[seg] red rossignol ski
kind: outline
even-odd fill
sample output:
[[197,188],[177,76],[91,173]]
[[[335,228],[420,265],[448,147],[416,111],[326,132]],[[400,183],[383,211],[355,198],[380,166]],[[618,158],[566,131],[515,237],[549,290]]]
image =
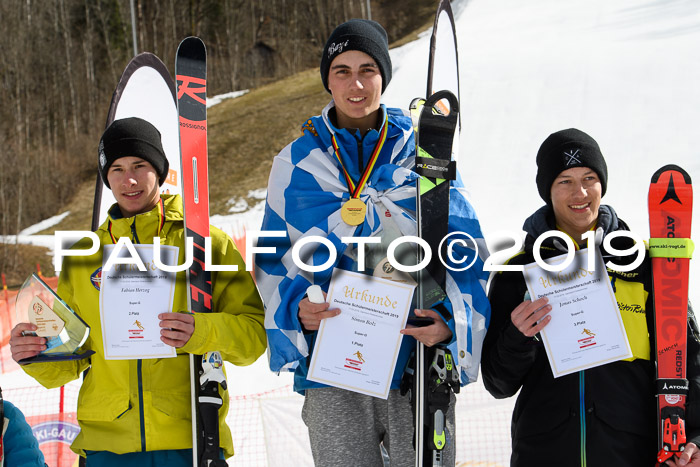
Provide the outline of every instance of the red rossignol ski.
[[[206,101],[206,50],[203,42],[197,37],[187,37],[178,47],[175,66],[176,72],[184,215],[186,236],[193,239],[193,262],[187,273],[187,287],[189,310],[195,313],[213,312],[211,272],[205,270],[205,238],[209,237],[209,216]],[[227,466],[226,460],[220,459],[218,412],[223,402],[219,392],[219,385],[227,389],[222,368],[223,362],[218,352],[209,352],[202,356],[190,355],[191,379],[193,443],[193,466]]]
[[657,459],[659,465],[684,450],[686,442],[685,423],[686,398],[689,386],[686,377],[686,357],[689,263],[692,252],[691,230],[692,212],[692,186],[690,176],[681,168],[675,165],[667,165],[658,170],[652,177],[648,196],[650,231],[650,254],[652,262],[656,352],[659,453]]

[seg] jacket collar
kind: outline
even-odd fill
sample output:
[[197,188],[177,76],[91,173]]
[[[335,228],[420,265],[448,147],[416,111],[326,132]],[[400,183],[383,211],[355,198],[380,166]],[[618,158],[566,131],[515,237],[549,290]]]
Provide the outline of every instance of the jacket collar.
[[[551,205],[544,205],[524,221],[523,229],[527,234],[525,242],[526,249],[531,249],[537,237],[546,232],[552,230],[557,230],[553,209]],[[619,230],[629,230],[627,224],[618,217],[614,209],[610,206],[601,204],[599,208],[597,227],[603,229],[603,235]],[[545,246],[552,246],[554,238],[550,237],[542,244]]]
[[[321,117],[326,130],[319,133],[324,145],[329,148],[329,156],[336,160],[332,146],[331,139],[334,135],[341,149],[340,153],[343,165],[355,182],[359,179],[362,171],[379,139],[381,131],[384,125],[388,125],[386,140],[399,136],[387,118],[387,109],[384,104],[380,104],[382,127],[370,130],[363,137],[358,129],[346,128],[337,128],[332,121],[331,115],[336,103],[332,101],[323,109]],[[390,161],[391,153],[383,150],[377,163],[378,166]],[[362,165],[360,161],[360,151],[362,151]]]
[[[106,231],[115,241],[121,237],[128,237],[133,241],[138,241],[142,243],[151,243],[153,236],[165,236],[166,225],[172,222],[184,221],[182,199],[180,195],[161,195],[160,200],[152,210],[126,218],[122,215],[117,203],[111,206],[108,212],[108,218],[99,229]],[[135,231],[138,238],[134,238]]]

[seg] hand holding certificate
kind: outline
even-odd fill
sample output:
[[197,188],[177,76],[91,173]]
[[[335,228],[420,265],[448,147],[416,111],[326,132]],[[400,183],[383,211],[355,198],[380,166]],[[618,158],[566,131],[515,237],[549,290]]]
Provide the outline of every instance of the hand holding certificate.
[[[100,290],[100,311],[105,359],[109,360],[177,357],[175,347],[166,344],[161,340],[160,313],[172,312],[175,286],[175,273],[158,270],[154,265],[153,251],[150,245],[133,245],[144,264],[149,266],[143,272],[129,264],[117,264],[107,269],[103,264],[102,277],[102,286]],[[176,264],[179,251],[177,247],[165,245],[161,247],[161,261],[168,265]],[[115,249],[114,245],[104,245],[104,258],[109,258]]]
[[[524,274],[528,289],[533,301],[547,296],[551,307],[550,322],[540,331],[555,378],[561,376],[619,360],[632,356],[622,318],[600,252],[595,253],[595,267],[590,270],[583,267],[588,250],[578,250],[571,264],[562,270],[554,272],[544,270],[535,263],[524,266]],[[566,255],[562,255],[545,261],[549,264],[555,265],[562,262]]]
[[380,398],[387,398],[402,338],[400,330],[404,328],[410,309],[414,286],[351,272],[336,270],[330,284],[327,300],[331,307],[342,310],[338,316],[321,320],[307,379]]

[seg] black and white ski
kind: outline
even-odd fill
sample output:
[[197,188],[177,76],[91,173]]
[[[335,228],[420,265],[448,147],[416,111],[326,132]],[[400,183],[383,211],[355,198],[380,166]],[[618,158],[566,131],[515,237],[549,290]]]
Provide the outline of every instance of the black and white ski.
[[[178,47],[175,66],[176,72],[182,178],[183,202],[186,236],[194,240],[193,262],[187,273],[187,287],[189,310],[195,313],[213,312],[211,272],[205,270],[205,238],[209,236],[209,214],[206,101],[206,50],[203,42],[197,37],[187,37]],[[190,355],[192,407],[193,453],[193,466],[227,466],[226,460],[220,459],[219,426],[218,412],[224,401],[219,393],[219,386],[226,388],[223,370],[223,362],[218,352],[209,352],[202,356]]]
[[[417,304],[420,309],[427,309],[444,298],[446,272],[438,257],[438,251],[442,240],[448,233],[450,181],[456,179],[456,162],[451,155],[456,152],[460,126],[459,111],[459,82],[456,38],[453,14],[448,0],[441,0],[436,15],[431,41],[426,100],[412,103],[412,112],[417,115],[416,142],[416,172],[422,177],[418,180],[417,195],[417,213],[418,235],[430,245],[433,255],[429,263],[418,275]],[[418,341],[416,349],[414,383],[412,391],[415,418],[414,422],[415,432],[416,466],[444,466],[444,452],[454,438],[447,433],[447,412],[449,408],[451,392],[459,392],[459,374],[449,351],[435,346],[428,348]],[[442,246],[444,256],[446,246],[443,241]]]
[[[422,176],[418,181],[417,212],[418,235],[430,245],[433,255],[426,267],[419,272],[417,294],[419,308],[426,309],[445,298],[445,270],[438,257],[437,251],[448,232],[450,180],[456,179],[456,163],[451,159],[453,138],[457,127],[459,107],[457,99],[450,91],[438,91],[426,100],[420,113],[416,138],[417,151],[415,171]],[[436,347],[427,348],[418,341],[416,350],[415,397],[415,432],[416,466],[443,466],[443,454],[448,442],[446,423],[451,391],[459,392],[459,377],[449,351]],[[441,249],[446,250],[445,242]]]

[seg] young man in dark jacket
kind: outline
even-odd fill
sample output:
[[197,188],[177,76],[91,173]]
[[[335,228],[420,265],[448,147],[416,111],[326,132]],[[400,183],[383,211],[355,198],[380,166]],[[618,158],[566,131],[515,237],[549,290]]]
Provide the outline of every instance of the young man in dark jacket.
[[[656,421],[653,296],[651,289],[651,264],[648,256],[641,265],[628,272],[607,269],[633,356],[627,359],[554,378],[543,344],[536,335],[551,321],[546,297],[530,301],[522,272],[501,272],[494,275],[489,291],[492,313],[492,320],[484,343],[482,369],[486,388],[496,398],[510,397],[519,392],[512,419],[512,466],[653,466],[658,451]],[[542,145],[537,156],[537,184],[539,192],[546,204],[525,221],[524,228],[527,234],[524,250],[510,260],[509,264],[525,265],[534,262],[533,249],[535,240],[545,232],[556,229],[570,236],[577,249],[587,247],[580,235],[593,229],[599,237],[629,229],[610,206],[599,204],[607,186],[607,166],[597,143],[588,135],[578,130],[570,129],[552,134]],[[687,447],[681,458],[671,458],[669,465],[700,465],[700,454],[696,448],[700,439],[700,348],[697,325],[693,313],[688,311],[687,378],[691,381],[686,416]],[[541,243],[540,256],[545,259],[563,254],[566,250],[554,236]],[[636,256],[614,257],[601,248],[604,260],[620,265],[629,265]],[[612,247],[622,250],[632,247],[633,241],[627,237],[620,237],[612,241]]]

